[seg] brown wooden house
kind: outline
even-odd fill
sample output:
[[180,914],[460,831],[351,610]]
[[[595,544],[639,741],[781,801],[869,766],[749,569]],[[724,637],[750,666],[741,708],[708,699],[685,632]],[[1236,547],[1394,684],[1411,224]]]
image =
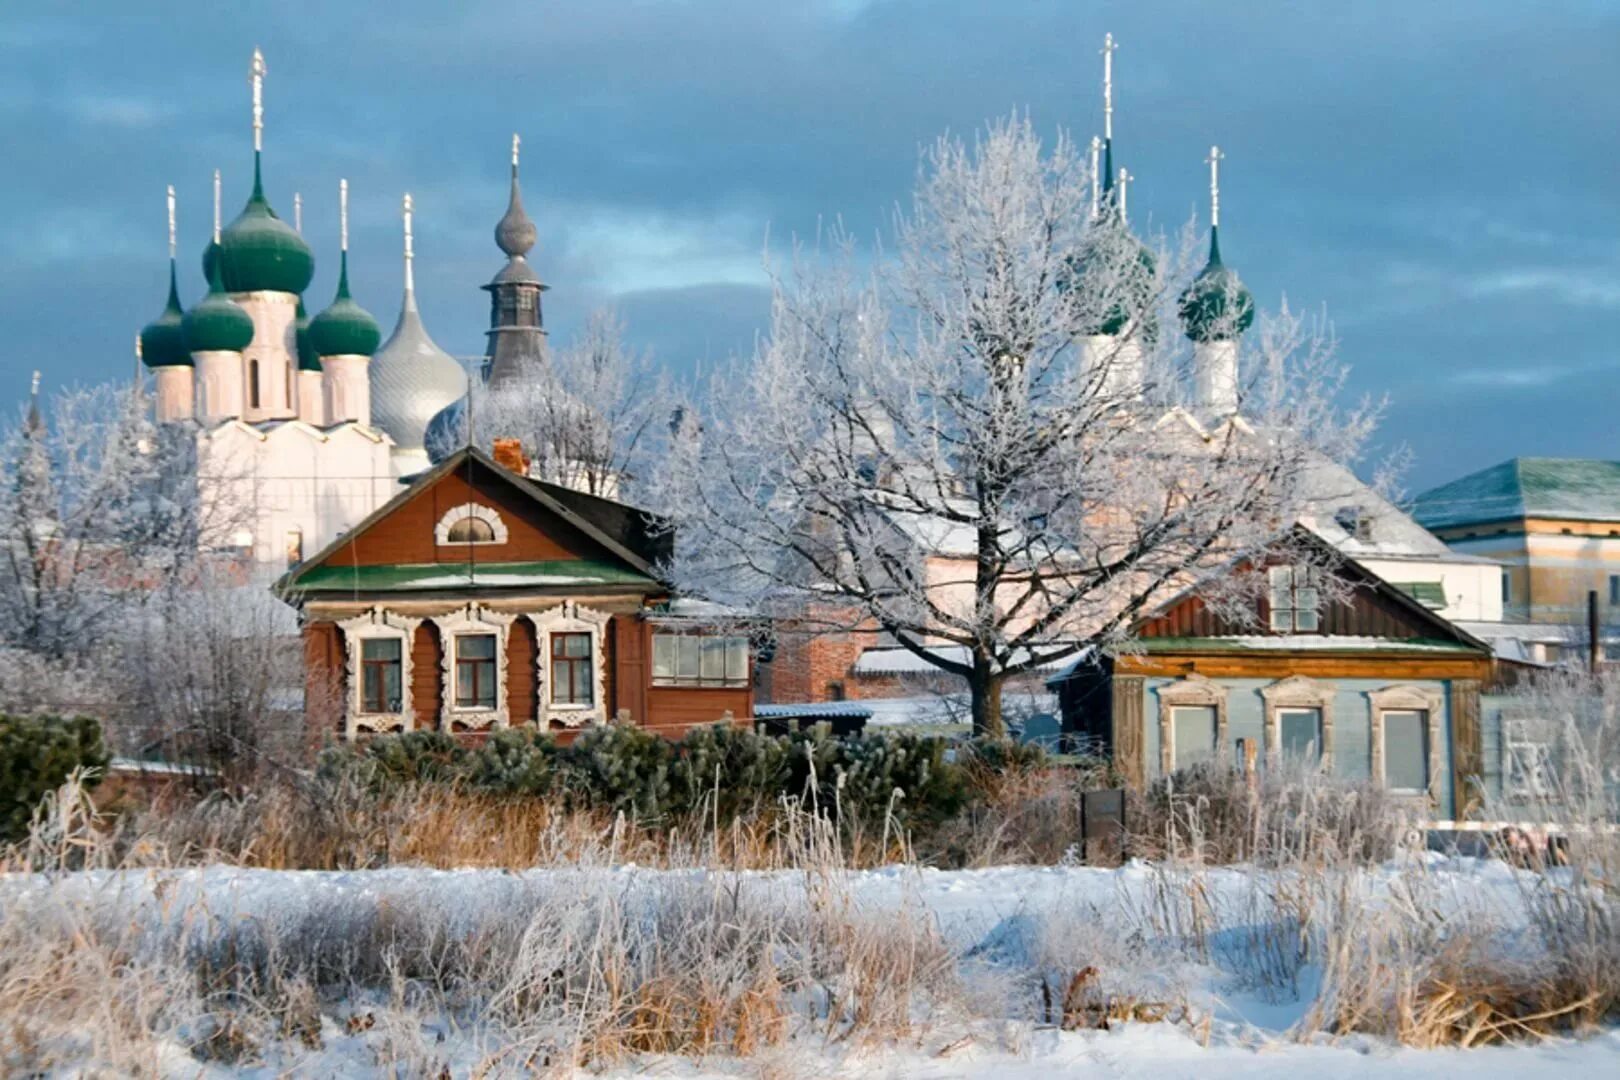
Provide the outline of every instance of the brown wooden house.
[[[1117,656],[1088,655],[1048,681],[1058,692],[1064,730],[1069,739],[1112,756],[1127,778],[1139,785],[1211,760],[1233,761],[1252,746],[1260,763],[1301,762],[1344,779],[1372,781],[1432,812],[1462,816],[1477,795],[1481,770],[1480,692],[1494,670],[1489,648],[1418,601],[1301,529],[1295,543],[1315,550],[1309,566],[1280,558],[1239,567],[1236,572],[1265,574],[1255,623],[1225,618],[1192,591],[1175,597],[1133,627],[1134,648]],[[1325,590],[1317,576],[1325,566],[1349,590]]]
[[471,447],[449,457],[330,546],[288,571],[275,588],[299,612],[305,648],[306,708],[316,738],[430,729],[474,736],[507,726],[535,726],[568,737],[585,726],[613,722],[646,726],[674,739],[692,726],[726,720],[745,725],[753,712],[753,655],[738,620],[690,617],[658,575],[672,539],[650,515],[624,504],[524,477]]

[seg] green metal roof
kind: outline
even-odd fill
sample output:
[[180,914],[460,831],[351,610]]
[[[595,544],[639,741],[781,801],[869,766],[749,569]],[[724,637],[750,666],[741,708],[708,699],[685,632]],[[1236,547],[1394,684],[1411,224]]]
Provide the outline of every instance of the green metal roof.
[[280,588],[289,591],[398,592],[459,590],[473,588],[559,588],[613,586],[659,587],[656,581],[623,566],[596,560],[552,560],[548,561],[404,564],[353,566],[314,565],[288,573]]
[[150,368],[173,366],[193,366],[193,361],[186,347],[183,325],[184,314],[179,301],[175,262],[171,257],[169,290],[166,306],[157,318],[140,332],[143,363]]
[[1187,337],[1196,342],[1231,340],[1249,329],[1255,319],[1253,296],[1242,284],[1236,273],[1221,262],[1217,226],[1212,226],[1209,262],[1181,297],[1179,310]]
[[339,282],[334,302],[308,322],[307,342],[319,357],[343,355],[372,356],[380,343],[380,328],[373,316],[362,308],[351,296],[347,276],[347,251],[342,252]]
[[210,274],[215,263],[219,264],[226,291],[234,294],[262,290],[301,294],[308,286],[314,274],[313,254],[298,233],[278,217],[265,198],[261,178],[261,154],[255,151],[254,184],[249,200],[238,217],[224,228],[218,247],[211,244],[204,254],[204,274]]
[[1402,651],[1432,653],[1478,654],[1480,650],[1465,643],[1432,638],[1389,638],[1308,634],[1269,635],[1257,633],[1252,635],[1222,637],[1143,638],[1132,647],[1150,654],[1194,652],[1232,652],[1236,653],[1277,652],[1381,653]]
[[1446,528],[1531,517],[1579,521],[1620,522],[1620,461],[1552,458],[1515,458],[1424,492],[1412,501],[1411,515],[1426,528]]
[[1398,590],[1432,610],[1438,610],[1446,607],[1447,599],[1442,582],[1418,581],[1420,582],[1390,583]]
[[182,333],[186,348],[190,353],[219,351],[240,352],[252,342],[255,330],[251,317],[226,294],[222,284],[218,262],[210,268],[210,289],[206,296],[183,316]]

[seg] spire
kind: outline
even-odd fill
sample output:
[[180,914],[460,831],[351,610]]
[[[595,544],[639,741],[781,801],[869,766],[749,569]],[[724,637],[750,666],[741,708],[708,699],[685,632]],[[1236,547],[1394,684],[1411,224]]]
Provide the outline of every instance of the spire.
[[293,202],[294,231],[301,235],[302,229],[302,204],[301,193],[295,192]]
[[170,275],[169,292],[167,308],[179,313],[181,309],[177,287],[176,253],[177,248],[176,207],[176,193],[173,185],[167,185],[167,206],[168,246],[170,266]]
[[42,373],[38,370],[33,370],[30,388],[30,400],[25,422],[25,429],[31,435],[36,435],[43,432],[44,425],[39,406],[39,393]]
[[1101,141],[1097,136],[1093,135],[1090,146],[1091,197],[1090,217],[1095,220],[1099,215],[1100,209],[1100,157]]
[[1128,225],[1127,206],[1127,186],[1134,177],[1122,166],[1118,171],[1118,197],[1119,221],[1121,225]]
[[407,306],[414,306],[413,239],[412,227],[413,207],[412,196],[408,192],[403,195],[402,207],[403,227],[403,259],[405,302]]
[[250,72],[250,81],[252,89],[254,148],[256,156],[262,151],[263,115],[263,83],[267,68],[261,51],[256,46],[253,55]]
[[348,217],[348,182],[345,178],[340,180],[340,278],[337,295],[339,299],[348,298],[350,294],[347,279]]
[[1103,151],[1104,157],[1102,174],[1103,196],[1105,200],[1112,193],[1114,172],[1112,155],[1113,79],[1112,55],[1118,48],[1110,31],[1105,36],[1105,42],[1101,51],[1104,59],[1104,124]]
[[216,168],[213,175],[213,227],[212,238],[215,245],[220,243],[222,230],[221,217],[221,171]]
[[519,181],[519,164],[520,136],[514,132],[512,141],[510,194],[508,208],[496,227],[495,236],[497,246],[508,256],[514,258],[525,256],[532,248],[536,239],[536,228],[524,211]]
[[1211,238],[1209,262],[1210,266],[1220,266],[1220,257],[1218,235],[1220,213],[1219,190],[1219,162],[1224,156],[1218,147],[1211,145],[1209,156],[1206,160],[1210,167],[1211,229]]

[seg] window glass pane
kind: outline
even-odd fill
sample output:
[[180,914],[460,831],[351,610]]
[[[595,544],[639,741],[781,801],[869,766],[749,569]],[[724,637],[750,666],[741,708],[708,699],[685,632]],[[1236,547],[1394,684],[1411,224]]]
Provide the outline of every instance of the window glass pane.
[[551,667],[552,700],[557,703],[571,703],[572,686],[571,671],[572,665],[566,660],[553,660]]
[[739,637],[727,639],[726,677],[727,682],[746,682],[748,677],[748,639]]
[[1286,632],[1293,629],[1292,611],[1273,602],[1270,614],[1270,628],[1274,631]]
[[495,702],[495,668],[492,661],[481,661],[475,664],[475,677],[477,681],[477,706],[482,707],[493,707]]
[[660,679],[673,679],[676,674],[676,638],[667,634],[654,634],[653,639],[653,657],[654,677]]
[[573,701],[578,704],[591,704],[594,699],[593,688],[591,684],[591,666],[587,663],[573,663],[574,676]]
[[678,656],[678,678],[696,680],[699,676],[699,641],[696,637],[682,636],[677,639],[679,647]]
[[382,677],[383,707],[386,712],[399,712],[402,708],[401,677],[402,673],[398,663],[382,666],[380,670]]
[[362,658],[367,661],[399,661],[401,657],[401,641],[396,638],[372,638],[363,640],[362,647]]
[[561,655],[573,658],[586,658],[590,657],[591,637],[590,633],[571,633],[559,636],[563,638]]
[[1428,786],[1428,778],[1426,737],[1427,717],[1425,712],[1404,710],[1383,712],[1384,738],[1384,767],[1386,786],[1393,790],[1424,791]]
[[1295,629],[1303,631],[1313,631],[1319,628],[1319,617],[1317,611],[1312,608],[1302,608],[1294,613],[1294,619]]
[[1172,727],[1174,767],[1180,769],[1199,763],[1213,760],[1215,756],[1216,709],[1212,706],[1176,707],[1172,709]]
[[1321,757],[1321,710],[1315,708],[1279,709],[1278,718],[1281,755],[1286,761],[1318,762]]
[[725,638],[703,638],[701,642],[701,664],[700,677],[706,681],[722,682],[725,676]]
[[464,635],[458,638],[457,646],[458,650],[458,657],[462,659],[489,659],[495,657],[495,635],[480,635]]
[[495,538],[494,530],[489,523],[479,518],[468,516],[457,520],[448,528],[447,539],[453,543],[486,543],[493,542]]
[[474,679],[473,664],[457,664],[457,706],[470,706],[474,704]]

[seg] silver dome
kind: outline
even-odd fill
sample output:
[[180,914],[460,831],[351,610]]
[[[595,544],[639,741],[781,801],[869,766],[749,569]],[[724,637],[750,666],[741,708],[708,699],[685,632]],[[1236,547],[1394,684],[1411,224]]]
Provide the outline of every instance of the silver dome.
[[412,289],[407,289],[400,317],[392,334],[373,357],[370,366],[372,424],[391,436],[398,448],[405,450],[423,450],[427,426],[437,413],[467,393],[468,377],[461,365],[433,342],[422,323]]

